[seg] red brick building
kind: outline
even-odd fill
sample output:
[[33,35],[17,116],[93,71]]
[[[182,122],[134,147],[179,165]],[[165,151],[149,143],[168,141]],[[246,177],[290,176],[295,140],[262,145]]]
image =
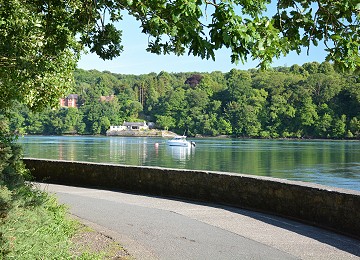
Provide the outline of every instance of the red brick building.
[[102,102],[109,102],[113,101],[115,96],[113,95],[109,95],[111,96],[100,96],[100,99],[98,99]]
[[73,107],[77,108],[77,104],[78,96],[77,94],[71,94],[67,96],[68,97],[62,98],[60,100],[60,107]]

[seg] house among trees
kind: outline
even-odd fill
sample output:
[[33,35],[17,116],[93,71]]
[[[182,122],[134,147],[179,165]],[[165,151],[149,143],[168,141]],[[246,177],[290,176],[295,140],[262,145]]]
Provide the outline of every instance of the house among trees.
[[115,96],[114,95],[111,95],[107,96],[100,96],[100,101],[103,102],[109,102],[113,101]]
[[166,131],[154,129],[155,124],[152,122],[125,122],[125,120],[121,126],[110,126],[110,128],[106,133],[107,136],[126,136],[151,137],[149,136],[156,137],[167,136],[167,137],[171,136],[172,138],[176,134]]
[[144,122],[125,122],[125,120],[122,126],[110,126],[110,131],[133,131],[148,130],[149,128],[149,127],[144,120]]
[[60,107],[73,107],[77,108],[77,104],[78,96],[77,94],[72,94],[68,95],[68,96],[64,98],[60,98]]

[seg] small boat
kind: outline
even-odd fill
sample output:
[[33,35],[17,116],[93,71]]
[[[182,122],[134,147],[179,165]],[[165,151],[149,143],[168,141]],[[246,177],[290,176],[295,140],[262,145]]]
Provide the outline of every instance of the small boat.
[[170,146],[188,147],[195,147],[195,142],[191,142],[186,140],[186,136],[182,135],[184,136],[176,136],[171,140],[170,140],[166,143]]

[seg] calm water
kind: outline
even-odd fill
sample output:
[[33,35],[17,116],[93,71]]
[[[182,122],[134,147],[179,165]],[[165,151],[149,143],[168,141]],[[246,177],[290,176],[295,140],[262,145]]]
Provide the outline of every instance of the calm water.
[[190,139],[196,142],[196,148],[167,147],[165,138],[117,137],[63,137],[27,136],[19,139],[19,143],[23,144],[25,157],[109,163],[132,165],[157,166],[164,167],[221,171],[241,173],[318,183],[347,189],[360,190],[360,141],[301,141],[279,140],[252,140],[230,139]]

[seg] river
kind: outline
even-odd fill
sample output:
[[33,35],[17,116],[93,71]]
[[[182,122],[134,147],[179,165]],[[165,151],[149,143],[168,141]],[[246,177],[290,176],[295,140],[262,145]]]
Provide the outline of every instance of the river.
[[167,147],[165,138],[135,137],[100,137],[78,136],[26,136],[19,138],[18,142],[24,146],[24,157],[108,163],[145,166],[150,166],[231,172],[310,182],[347,189],[360,191],[360,141],[289,140],[261,140],[205,138],[197,139],[189,139],[196,142],[196,148]]

